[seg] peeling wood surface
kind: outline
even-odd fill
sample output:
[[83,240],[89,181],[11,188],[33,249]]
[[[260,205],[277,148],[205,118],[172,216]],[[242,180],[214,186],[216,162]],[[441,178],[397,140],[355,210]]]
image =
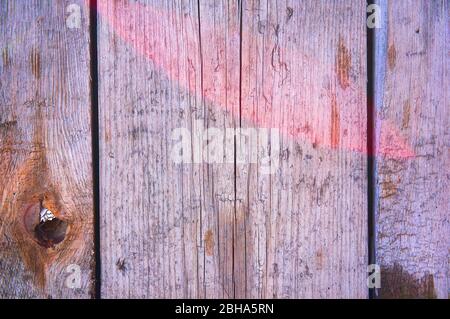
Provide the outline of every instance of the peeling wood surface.
[[[387,37],[385,45],[385,58],[378,62],[386,64],[386,74],[383,80],[384,89],[383,105],[380,111],[378,124],[382,135],[388,120],[401,129],[401,133],[409,142],[413,149],[411,156],[402,160],[382,158],[379,162],[378,172],[379,202],[377,221],[377,246],[378,262],[381,266],[381,277],[382,281],[381,298],[448,298],[449,285],[450,229],[449,223],[450,147],[450,109],[448,92],[449,86],[449,1],[391,1],[383,8],[388,11]],[[391,147],[389,139],[381,139],[380,150]]]
[[[89,298],[92,292],[93,236],[92,173],[89,72],[89,22],[87,10],[82,11],[82,22],[80,30],[66,28],[66,7],[69,1],[2,1],[0,5],[0,49],[2,53],[0,64],[0,298]],[[79,265],[81,272],[81,287],[77,289],[68,288],[65,283],[69,274],[66,269],[72,264]],[[38,223],[41,206],[53,212],[57,218],[44,224]],[[83,7],[83,1],[70,1]]]
[[[365,2],[344,1],[330,5],[316,2],[232,1],[196,2],[163,1],[117,2],[99,1],[99,80],[100,124],[102,297],[231,298],[366,297],[367,231],[365,102],[366,61],[365,46]],[[248,128],[279,128],[281,141],[278,149],[272,140],[257,146],[276,154],[273,174],[261,174],[264,158],[257,147],[257,162],[249,164],[240,156],[256,145],[246,143],[241,133]],[[225,164],[210,162],[213,151],[211,143],[195,152],[205,128],[226,129],[237,137],[225,134],[219,144]],[[191,135],[188,150],[194,163],[177,164],[173,160],[173,147],[182,137],[172,131],[184,127]]]

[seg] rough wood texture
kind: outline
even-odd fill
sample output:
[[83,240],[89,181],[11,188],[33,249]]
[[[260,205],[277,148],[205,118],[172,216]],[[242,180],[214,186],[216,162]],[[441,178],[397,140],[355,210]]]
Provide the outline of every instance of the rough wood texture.
[[[262,174],[263,161],[260,156],[257,165],[240,165],[237,171],[237,193],[243,200],[240,206],[244,211],[243,232],[239,235],[245,237],[245,284],[238,297],[267,298],[363,298],[367,296],[366,276],[367,254],[366,106],[366,56],[365,1],[245,1],[243,10],[242,47],[242,99],[241,114],[243,127],[264,127],[279,128],[281,145],[272,144],[270,149],[274,174]],[[245,144],[251,149],[251,142]]]
[[99,80],[100,150],[101,233],[102,297],[109,298],[156,298],[199,297],[203,296],[204,249],[202,224],[205,186],[202,165],[177,164],[171,159],[172,147],[180,137],[172,138],[172,131],[177,128],[195,129],[205,117],[201,97],[201,68],[199,47],[198,10],[196,2],[182,4],[178,1],[139,2],[119,1],[100,1],[98,5],[99,17]]
[[[251,297],[284,298],[303,297],[366,297],[366,245],[366,186],[365,1],[322,2],[310,1],[274,2],[200,1],[200,7],[197,1],[99,1],[99,91],[100,117],[102,297],[126,297],[210,298]],[[225,151],[222,163],[210,163],[213,146],[208,142],[199,151],[196,143],[204,137],[198,134],[201,128],[230,129],[233,135],[242,128],[273,127],[281,131],[280,166],[272,175],[260,175],[263,157],[259,152],[257,164],[241,163],[240,152],[253,146],[226,134],[217,148]],[[173,162],[173,147],[181,138],[173,130],[185,127],[191,134],[189,146],[194,164]],[[231,142],[231,153],[226,152]]]
[[[449,36],[449,0],[424,1],[391,1],[382,8],[387,11],[388,21],[382,26],[387,29],[384,59],[376,63],[387,65],[384,80],[384,90],[383,105],[380,110],[378,127],[381,131],[379,150],[383,152],[392,147],[389,136],[386,132],[389,122],[401,129],[401,133],[411,146],[412,152],[409,157],[397,158],[389,158],[381,157],[378,170],[379,202],[377,221],[378,262],[382,269],[382,278],[381,298],[448,298],[448,289],[450,233],[449,222],[450,150],[449,77],[448,70]],[[385,38],[382,34],[377,38],[381,42]]]
[[[0,48],[2,56],[0,60],[0,298],[84,298],[91,296],[93,252],[93,215],[91,138],[89,72],[89,15],[83,1],[1,1],[0,6]],[[80,29],[66,28],[67,6],[74,3],[80,5],[82,17]],[[81,288],[75,289],[68,288],[65,283],[70,274],[67,269],[72,264],[79,265],[81,272]],[[39,225],[39,213],[41,205],[53,212],[58,219]]]
[[[205,289],[200,295],[206,298],[234,298],[244,282],[239,280],[238,274],[244,275],[245,259],[243,245],[243,233],[239,227],[242,211],[238,211],[238,196],[236,192],[235,161],[235,140],[234,135],[239,124],[240,42],[240,25],[241,7],[239,1],[199,1],[200,33],[201,45],[200,49],[202,89],[202,99],[205,110],[204,126],[210,129],[206,138],[209,142],[211,133],[218,129],[225,135],[215,139],[223,155],[223,163],[205,165],[203,182],[205,186],[203,197],[201,228],[205,247],[203,259],[205,276],[203,280]],[[214,144],[208,143],[203,156],[207,162],[214,162],[209,157],[214,155]]]

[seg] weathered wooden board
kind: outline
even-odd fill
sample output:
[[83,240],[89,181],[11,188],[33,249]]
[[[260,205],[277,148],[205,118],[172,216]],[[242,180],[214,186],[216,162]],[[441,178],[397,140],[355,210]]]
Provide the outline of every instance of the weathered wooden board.
[[[101,206],[102,296],[107,297],[225,298],[234,296],[233,258],[234,214],[234,141],[231,139],[231,152],[227,156],[227,164],[207,165],[208,155],[204,147],[209,126],[234,129],[233,119],[238,108],[239,88],[239,14],[237,5],[228,6],[226,2],[198,6],[197,2],[147,2],[134,5],[121,0],[113,4],[105,1],[99,3],[100,112],[101,160]],[[175,146],[180,143],[180,128],[189,134],[187,147],[193,163],[178,163]],[[132,29],[137,22],[142,28]],[[215,26],[214,17],[221,22]],[[205,21],[200,28],[200,19]]]
[[185,127],[190,130],[205,118],[201,99],[201,70],[197,2],[183,4],[178,1],[139,2],[119,1],[98,1],[99,71],[100,169],[102,297],[109,298],[155,298],[200,297],[203,289],[203,251],[201,227],[204,186],[204,174],[200,166],[177,164],[171,158],[172,146],[179,138],[172,140],[172,129]]
[[[1,1],[0,6],[0,48],[2,57],[0,61],[0,298],[85,298],[92,295],[93,238],[93,204],[91,139],[89,67],[90,63],[89,46],[89,13],[82,0],[61,1],[22,0],[18,1]],[[52,211],[57,219],[39,224],[40,205]],[[72,28],[67,28],[66,19],[77,9],[81,18],[80,25],[69,23]]]
[[[100,118],[102,297],[126,297],[211,298],[250,297],[366,297],[367,229],[366,177],[365,22],[365,2],[285,2],[189,1],[99,1],[99,96]],[[240,156],[256,144],[244,143],[241,129],[271,127],[280,129],[280,152],[274,159],[280,166],[271,174],[260,174],[268,149],[278,152],[271,140],[258,146],[255,163],[251,164]],[[182,134],[188,135],[188,145],[183,149],[184,163],[176,163]],[[220,135],[219,144],[211,138]]]
[[[386,73],[379,78],[384,89],[383,103],[380,109],[378,126],[381,134],[379,138],[379,152],[385,155],[380,157],[378,171],[379,201],[377,219],[377,259],[381,267],[381,298],[448,298],[448,288],[450,236],[449,217],[450,156],[449,69],[449,1],[405,1],[389,1],[382,9],[387,11],[387,23],[383,23],[385,34],[381,32],[377,39],[385,50],[384,56],[380,54],[377,71],[382,71],[385,64]],[[391,126],[397,127],[409,147],[402,152],[392,146]]]
[[[366,56],[365,1],[268,1],[244,1],[242,31],[242,95],[241,116],[242,128],[261,127],[279,128],[279,146],[275,136],[271,137],[270,154],[258,152],[258,165],[239,165],[237,172],[237,194],[242,200],[237,206],[244,211],[241,236],[245,236],[245,274],[241,297],[264,298],[362,298],[367,296],[366,274],[367,266],[366,93]],[[274,174],[263,174],[269,155],[272,159],[269,164]],[[256,149],[255,145],[246,141],[243,148]],[[257,150],[266,146],[259,141]]]

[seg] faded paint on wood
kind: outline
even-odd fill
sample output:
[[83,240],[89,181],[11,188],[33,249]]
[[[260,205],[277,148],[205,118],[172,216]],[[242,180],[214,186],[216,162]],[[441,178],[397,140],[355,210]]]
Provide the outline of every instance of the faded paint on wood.
[[[256,127],[279,128],[280,145],[271,142],[271,164],[274,174],[263,174],[264,158],[260,156],[257,165],[237,165],[237,194],[243,199],[239,206],[245,211],[241,236],[245,236],[245,287],[239,297],[263,298],[365,298],[367,294],[366,278],[367,252],[366,108],[366,54],[365,1],[349,1],[321,2],[315,1],[245,1],[243,10],[242,47],[242,128]],[[251,142],[242,141],[243,147],[252,148]]]
[[[86,298],[92,294],[93,237],[93,206],[89,72],[89,15],[83,1],[2,1],[0,5],[0,48],[2,57],[0,61],[0,298]],[[81,28],[70,29],[66,27],[67,9],[68,4],[79,4],[81,11]],[[72,289],[65,284],[70,272],[80,269],[80,288]],[[41,206],[52,211],[57,218],[40,225],[39,216]]]
[[[123,1],[114,3],[99,2],[99,21],[101,177],[102,296],[107,297],[226,298],[234,296],[233,256],[234,216],[234,143],[231,137],[231,152],[227,156],[225,165],[207,165],[209,155],[203,146],[208,127],[234,130],[239,95],[239,7],[225,2],[198,7],[197,2],[181,4],[177,2],[150,2],[128,5]],[[173,158],[173,147],[181,139],[176,129],[185,129],[191,135],[189,145],[194,164],[177,164]],[[132,29],[136,21],[141,21],[142,29]]]
[[[99,1],[99,87],[100,121],[102,297],[125,297],[211,298],[250,297],[283,298],[306,297],[366,297],[366,220],[366,186],[365,2],[319,3],[310,1],[286,3],[217,1],[213,2],[143,1]],[[237,137],[225,135],[218,148],[224,150],[223,163],[209,163],[213,146],[197,147],[202,126],[239,133],[241,128],[275,127],[281,129],[280,166],[272,175],[260,175],[262,156],[252,165],[240,163],[240,152],[250,146]],[[181,138],[172,131],[183,127],[192,134],[189,149],[193,163],[176,164],[173,160],[173,147]]]
[[413,152],[406,158],[380,158],[378,170],[379,202],[377,220],[377,260],[381,267],[381,298],[448,298],[448,290],[450,233],[449,222],[450,142],[449,85],[448,62],[449,44],[449,1],[390,1],[382,7],[387,13],[387,24],[382,24],[386,31],[386,38],[381,32],[378,38],[384,48],[384,54],[376,63],[386,71],[384,77],[380,79],[383,90],[383,103],[380,107],[378,126],[381,131],[379,150],[383,151],[392,147],[389,134],[384,134],[388,128],[388,121],[400,129],[401,134],[411,146]]
[[[365,46],[365,2],[268,1],[158,2],[99,1],[99,76],[100,118],[102,297],[230,298],[319,298],[366,297],[367,228]],[[93,235],[88,12],[85,1],[18,1],[1,3],[0,116],[0,297],[88,297],[92,295]],[[382,268],[381,298],[407,297],[446,298],[448,293],[449,232],[448,205],[449,162],[448,65],[448,1],[392,2],[380,1],[385,24],[377,34],[376,103],[379,107],[378,122],[377,256]],[[188,149],[192,163],[176,164],[174,148],[185,134],[189,134]],[[68,4],[81,5],[81,28],[67,29]],[[69,265],[80,266],[81,289],[67,288]],[[42,225],[38,219],[41,208],[49,208],[58,219]],[[277,129],[280,135],[267,137],[263,128]],[[223,153],[221,164],[210,162],[218,151]],[[212,136],[218,131],[224,133],[218,143]],[[268,163],[273,172],[265,174]]]

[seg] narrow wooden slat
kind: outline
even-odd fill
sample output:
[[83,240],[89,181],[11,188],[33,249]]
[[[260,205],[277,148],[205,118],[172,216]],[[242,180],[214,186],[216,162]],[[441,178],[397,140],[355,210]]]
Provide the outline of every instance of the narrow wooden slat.
[[[177,164],[172,158],[172,147],[180,142],[180,134],[172,134],[175,129],[184,128],[188,133],[195,132],[204,121],[204,111],[201,99],[201,69],[197,2],[161,1],[143,1],[139,2],[121,1],[99,1],[99,87],[101,190],[101,225],[102,298],[181,298],[193,298],[205,296],[203,278],[211,274],[205,274],[202,226],[205,187],[202,166],[189,164]],[[188,139],[189,146],[195,142],[193,134]]]
[[[260,149],[269,147],[260,141],[257,147],[248,142],[245,147],[258,150],[258,164],[237,166],[237,193],[243,198],[241,207],[244,211],[246,275],[238,297],[267,298],[367,298],[366,274],[367,256],[366,102],[366,58],[365,1],[244,1],[242,32],[242,101],[241,112],[243,128],[261,127],[278,128],[280,137],[279,145],[271,138],[270,153],[261,154]],[[274,174],[264,174],[265,159],[269,154],[273,159],[270,164]]]
[[[448,59],[449,17],[449,1],[425,1],[391,1],[382,9],[387,10],[388,21],[383,27],[387,30],[384,59],[377,63],[386,65],[386,74],[382,80],[384,87],[383,104],[380,110],[378,126],[381,132],[379,150],[386,155],[381,157],[378,170],[379,204],[377,220],[377,246],[378,262],[381,266],[381,298],[448,298],[449,250],[450,245],[449,210],[450,155],[449,150],[450,132]],[[399,152],[392,146],[391,127],[397,127],[409,148],[407,152]]]
[[[83,0],[59,1],[2,1],[0,5],[0,47],[2,54],[0,65],[0,298],[86,298],[92,295],[93,239],[93,206],[90,101],[89,11]],[[41,206],[52,211],[57,218],[40,225],[39,218]]]
[[[204,158],[206,162],[203,183],[205,190],[201,224],[204,247],[205,285],[204,298],[234,298],[240,285],[239,274],[243,274],[244,258],[244,250],[239,250],[239,245],[243,237],[239,226],[242,220],[236,203],[240,200],[235,188],[235,141],[234,137],[239,121],[239,88],[240,66],[240,2],[221,0],[219,1],[199,1],[200,23],[202,82],[202,99],[205,110],[204,128],[210,128],[204,137],[210,142],[204,149]],[[214,147],[213,143],[217,143],[219,149],[214,154]],[[218,137],[213,135],[219,131]]]

